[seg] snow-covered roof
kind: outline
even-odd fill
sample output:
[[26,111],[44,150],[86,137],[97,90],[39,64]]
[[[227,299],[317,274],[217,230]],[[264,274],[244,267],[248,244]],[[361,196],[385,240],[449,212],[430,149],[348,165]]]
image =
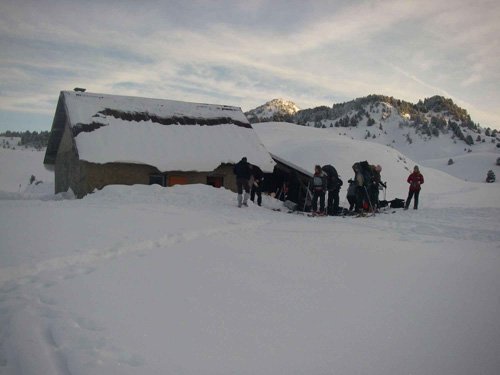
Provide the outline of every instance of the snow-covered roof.
[[313,173],[295,164],[276,155],[277,154],[270,153],[274,160],[275,160],[305,175],[306,176],[313,177]]
[[98,123],[107,124],[107,118],[119,115],[119,113],[128,114],[131,120],[138,119],[143,119],[149,117],[153,119],[169,121],[169,119],[181,121],[184,118],[196,119],[203,123],[203,121],[217,119],[225,119],[244,127],[250,127],[248,121],[240,108],[231,106],[195,103],[158,99],[124,96],[63,91],[65,102],[69,112],[72,125]]
[[[67,122],[71,128],[80,159],[96,163],[122,162],[152,165],[163,171],[175,170],[184,171],[212,171],[223,163],[236,163],[245,155],[249,162],[258,166],[265,171],[271,172],[274,166],[274,162],[243,113],[240,108],[231,106],[183,102],[179,101],[64,91],[59,99],[64,101],[67,118]],[[57,110],[52,130],[57,126]],[[48,151],[57,149],[49,144]]]

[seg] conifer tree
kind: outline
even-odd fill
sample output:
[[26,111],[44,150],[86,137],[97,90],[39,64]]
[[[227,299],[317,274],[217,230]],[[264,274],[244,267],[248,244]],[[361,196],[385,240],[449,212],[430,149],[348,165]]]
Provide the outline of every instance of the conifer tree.
[[496,178],[494,172],[491,170],[490,169],[487,173],[486,181],[487,183],[491,183],[495,181]]

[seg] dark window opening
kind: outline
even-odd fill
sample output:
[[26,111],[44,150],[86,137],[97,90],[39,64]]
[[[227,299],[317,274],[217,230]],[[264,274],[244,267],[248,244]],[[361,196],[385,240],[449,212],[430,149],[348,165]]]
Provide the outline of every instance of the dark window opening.
[[222,176],[207,176],[207,185],[210,185],[217,188],[224,186],[224,180]]
[[177,176],[173,175],[168,177],[168,186],[180,185],[184,185],[188,184],[188,180],[187,176]]
[[166,175],[162,174],[153,174],[149,176],[149,185],[152,185],[157,184],[161,186],[166,186]]

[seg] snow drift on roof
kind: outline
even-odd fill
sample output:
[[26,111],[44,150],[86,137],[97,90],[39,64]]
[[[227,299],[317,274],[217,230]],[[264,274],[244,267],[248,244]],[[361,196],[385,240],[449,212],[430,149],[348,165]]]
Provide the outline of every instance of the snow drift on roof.
[[197,119],[199,124],[216,119],[225,119],[227,123],[231,123],[241,126],[250,127],[248,121],[240,108],[230,106],[194,103],[169,100],[86,93],[64,91],[65,102],[67,107],[72,127],[93,124],[108,125],[108,118],[121,118],[128,121],[152,120],[161,124],[161,120],[179,119],[182,125],[182,119]]
[[236,163],[245,155],[249,162],[259,166],[263,171],[272,172],[275,163],[268,152],[261,143],[253,129],[249,129],[227,124],[215,126],[184,126],[178,125],[164,126],[149,122],[133,123],[112,118],[108,126],[103,127],[88,133],[84,132],[77,135],[75,139],[80,159],[96,163],[122,162],[152,165],[162,171],[211,171],[215,169],[222,163]]

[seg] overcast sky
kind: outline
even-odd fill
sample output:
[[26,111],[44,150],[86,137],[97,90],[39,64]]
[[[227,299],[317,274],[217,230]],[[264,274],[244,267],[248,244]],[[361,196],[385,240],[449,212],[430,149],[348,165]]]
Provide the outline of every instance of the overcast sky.
[[500,128],[500,0],[417,1],[393,0],[374,1],[338,0],[323,1],[305,0],[296,1],[268,0],[217,1],[77,0],[0,0],[0,130],[49,130],[60,91],[82,86],[91,92],[148,97],[239,106],[246,112],[274,98],[293,100],[301,109],[342,102],[371,94],[381,94],[416,103],[419,99],[439,95],[451,98],[470,113],[473,120],[484,127]]

